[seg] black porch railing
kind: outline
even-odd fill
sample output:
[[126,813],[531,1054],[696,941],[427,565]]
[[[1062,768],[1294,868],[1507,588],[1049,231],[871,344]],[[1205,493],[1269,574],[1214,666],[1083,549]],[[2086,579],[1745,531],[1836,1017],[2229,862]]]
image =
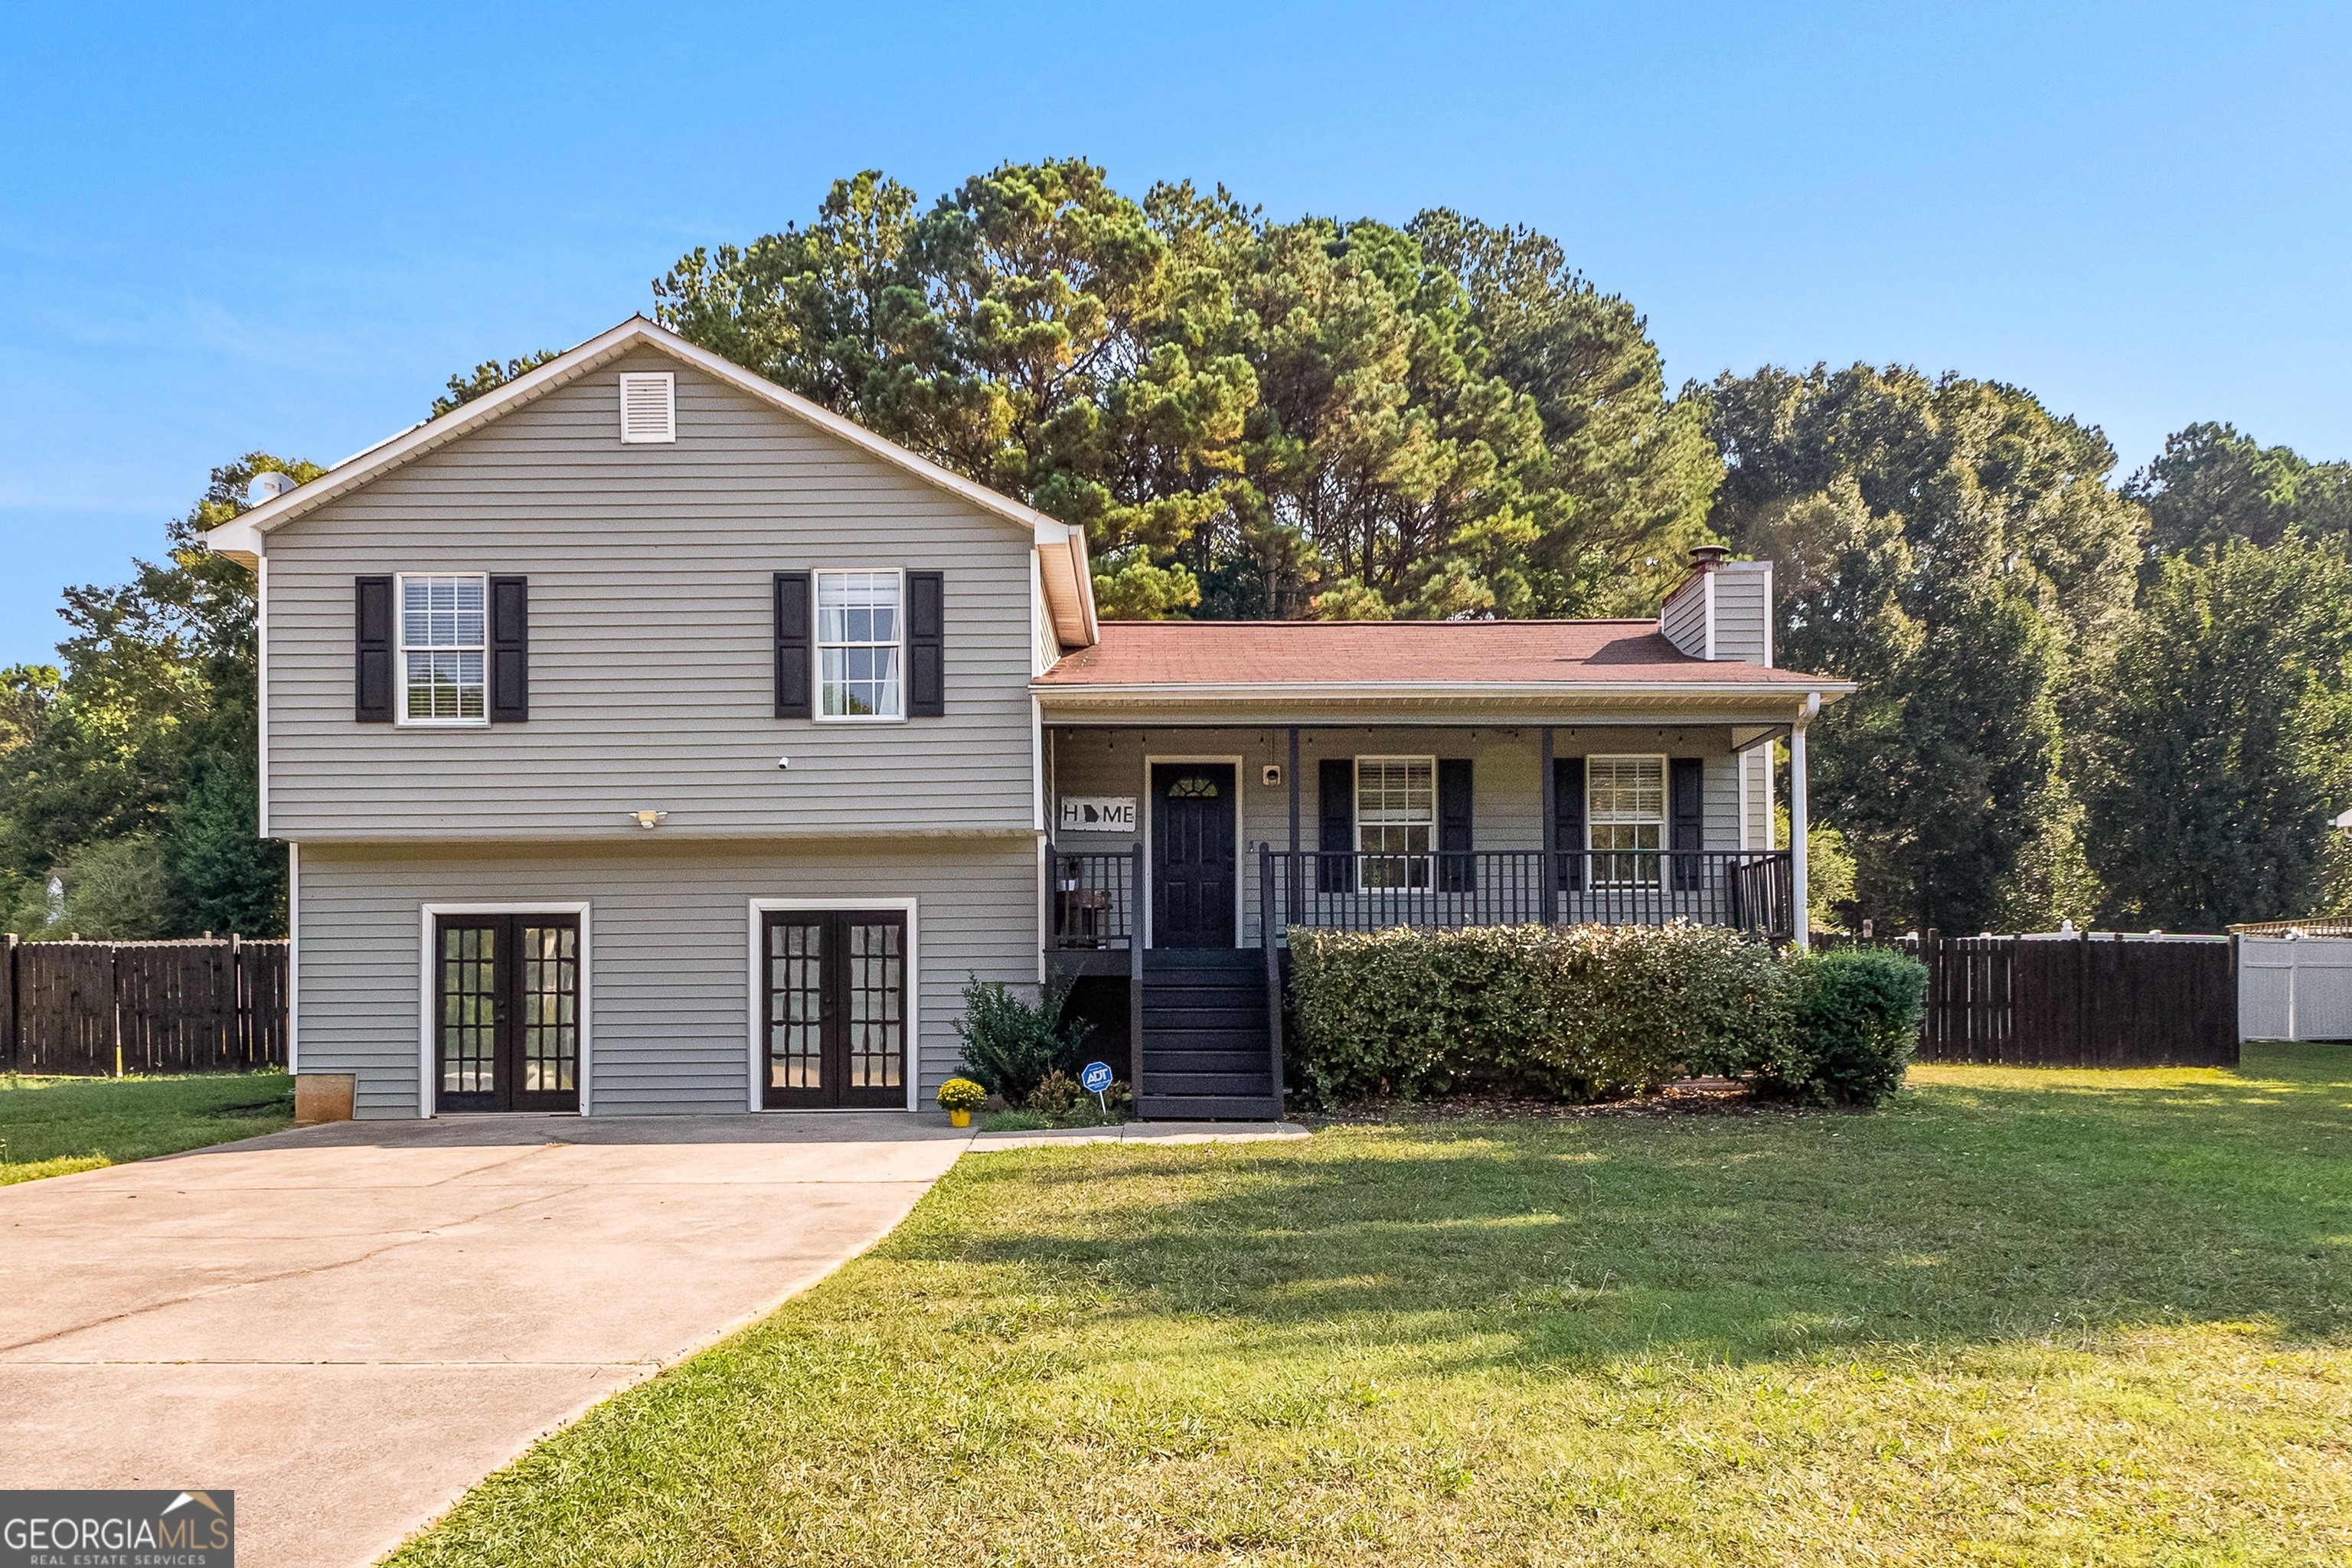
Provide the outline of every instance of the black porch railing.
[[1066,853],[1055,851],[1049,854],[1051,927],[1048,942],[1054,949],[1077,951],[1129,948],[1139,926],[1137,900],[1140,887],[1140,849],[1108,852]]
[[1273,919],[1278,930],[1297,927],[1353,931],[1409,927],[1436,929],[1531,923],[1559,924],[1661,925],[1682,921],[1783,939],[1794,935],[1791,855],[1787,851],[1633,851],[1549,853],[1539,850],[1389,855],[1277,850],[1260,847],[1261,874],[1274,891]]

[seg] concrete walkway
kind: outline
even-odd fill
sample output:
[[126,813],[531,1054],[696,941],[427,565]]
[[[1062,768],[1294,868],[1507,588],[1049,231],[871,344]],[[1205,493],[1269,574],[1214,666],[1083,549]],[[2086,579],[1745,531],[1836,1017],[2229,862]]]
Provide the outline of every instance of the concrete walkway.
[[[149,1162],[0,1188],[0,1487],[235,1489],[241,1561],[261,1565],[369,1563],[444,1510],[470,1485],[592,1405],[759,1317],[881,1238],[975,1140],[932,1116],[849,1114],[673,1119],[485,1118],[309,1128]],[[1155,1126],[1135,1133],[1154,1139],[1304,1136],[1298,1129]],[[988,1149],[1056,1140],[1054,1133],[989,1136]]]

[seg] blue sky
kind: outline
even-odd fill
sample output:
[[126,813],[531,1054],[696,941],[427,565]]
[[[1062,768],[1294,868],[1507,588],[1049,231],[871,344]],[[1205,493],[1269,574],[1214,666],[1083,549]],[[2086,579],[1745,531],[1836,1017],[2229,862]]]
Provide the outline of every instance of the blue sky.
[[649,281],[691,246],[750,237],[809,215],[832,178],[877,165],[929,195],[1003,160],[1082,153],[1135,195],[1159,178],[1223,184],[1273,215],[1402,217],[1435,204],[1554,234],[1591,279],[1644,310],[1675,382],[1769,362],[1903,362],[2007,380],[2106,430],[2131,468],[2185,422],[2219,418],[2317,458],[2352,457],[2352,97],[2343,87],[2352,7],[2255,5],[1714,6],[1234,5],[494,7],[386,10],[29,7],[12,13],[0,94],[0,661],[49,658],[62,584],[119,579],[201,489],[211,465],[254,447],[331,462],[417,418],[448,374],[486,358],[573,342],[649,304]]

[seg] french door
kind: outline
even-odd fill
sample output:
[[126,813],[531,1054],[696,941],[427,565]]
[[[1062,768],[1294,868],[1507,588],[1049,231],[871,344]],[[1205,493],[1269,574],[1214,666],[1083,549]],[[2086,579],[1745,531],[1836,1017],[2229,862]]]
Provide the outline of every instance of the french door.
[[766,912],[762,931],[765,1056],[762,1103],[771,1108],[904,1108],[908,1077],[907,922],[903,911],[804,910]]
[[571,913],[438,915],[436,934],[437,1108],[443,1111],[578,1110],[580,1063],[580,963],[578,915]]

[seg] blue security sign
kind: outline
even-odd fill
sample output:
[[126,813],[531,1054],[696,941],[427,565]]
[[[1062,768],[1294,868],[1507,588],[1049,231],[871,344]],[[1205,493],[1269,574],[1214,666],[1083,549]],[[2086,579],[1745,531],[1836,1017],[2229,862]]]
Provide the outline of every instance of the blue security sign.
[[1108,1089],[1114,1080],[1113,1070],[1107,1063],[1097,1061],[1087,1065],[1083,1070],[1080,1082],[1087,1091],[1099,1094]]

